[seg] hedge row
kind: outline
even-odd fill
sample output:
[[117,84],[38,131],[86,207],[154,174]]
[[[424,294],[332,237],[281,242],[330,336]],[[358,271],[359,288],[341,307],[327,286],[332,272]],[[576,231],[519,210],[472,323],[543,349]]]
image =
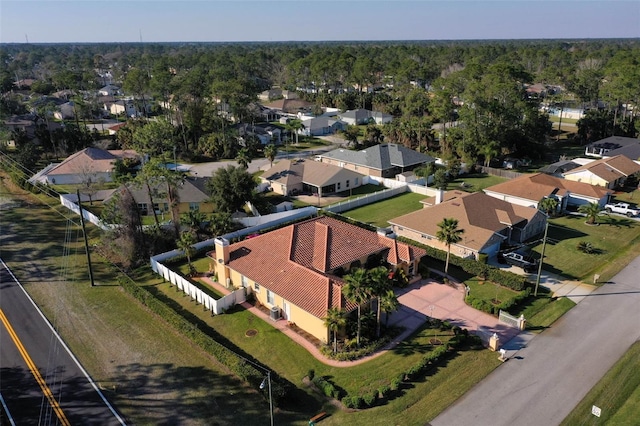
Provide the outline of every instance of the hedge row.
[[[213,339],[155,297],[145,289],[137,285],[127,277],[121,275],[117,280],[121,287],[151,311],[159,316],[183,335],[199,346],[228,368],[237,376],[252,386],[257,388],[265,377],[264,372],[257,369],[240,356]],[[272,394],[274,401],[282,401],[287,395],[289,390],[286,383],[281,383],[278,377],[272,376]]]
[[340,395],[340,391],[331,383],[327,381],[324,377],[320,376],[315,376],[312,381],[318,389],[322,391],[325,396],[332,398],[339,399]]
[[[517,291],[521,291],[526,287],[527,283],[525,277],[515,274],[511,272],[502,270],[482,262],[470,259],[466,259],[455,256],[450,256],[450,264],[459,267],[469,274],[483,278],[499,284],[503,286]],[[428,257],[445,262],[447,253],[442,250],[436,249],[403,237],[397,239],[406,243],[420,247],[426,250]]]
[[492,304],[480,298],[476,298],[473,294],[469,294],[465,299],[466,303],[474,308],[493,315],[498,315],[501,310],[506,311],[510,308],[518,304],[525,299],[531,294],[531,288],[528,286],[525,290],[513,297],[497,305]]
[[357,409],[371,407],[388,398],[391,394],[399,389],[404,382],[413,380],[423,375],[449,354],[449,350],[459,348],[466,345],[476,347],[482,347],[482,343],[479,337],[474,335],[469,334],[468,329],[462,329],[457,326],[453,327],[447,322],[438,321],[431,323],[436,327],[442,329],[451,329],[455,335],[449,340],[448,344],[437,347],[420,359],[420,361],[376,389],[364,391],[357,395],[347,395],[341,400],[345,407]]
[[356,350],[351,350],[344,352],[340,352],[334,353],[333,350],[332,344],[323,345],[320,349],[322,354],[328,358],[340,361],[350,361],[362,358],[375,352],[390,342],[392,336],[387,335],[382,338],[375,341],[368,345]]

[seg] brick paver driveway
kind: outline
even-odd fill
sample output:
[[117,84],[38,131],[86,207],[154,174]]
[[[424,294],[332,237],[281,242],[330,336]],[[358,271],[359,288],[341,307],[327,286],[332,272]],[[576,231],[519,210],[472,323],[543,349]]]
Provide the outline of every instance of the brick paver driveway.
[[478,333],[486,340],[491,333],[497,333],[500,338],[500,345],[504,344],[520,333],[518,329],[499,323],[497,318],[472,308],[464,303],[464,286],[458,283],[456,287],[452,284],[446,285],[430,280],[422,280],[398,292],[398,299],[401,305],[400,309],[390,317],[390,324],[398,325],[411,329],[417,328],[416,324],[420,324],[424,322],[427,316],[444,320],[476,333],[481,326],[484,333]]

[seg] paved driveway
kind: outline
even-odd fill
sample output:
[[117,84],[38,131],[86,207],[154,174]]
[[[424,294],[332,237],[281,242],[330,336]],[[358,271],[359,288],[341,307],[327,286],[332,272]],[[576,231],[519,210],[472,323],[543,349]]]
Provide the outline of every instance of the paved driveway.
[[433,426],[464,425],[517,425],[521,426],[558,425],[597,382],[640,336],[640,256],[611,280],[585,297],[580,303],[522,349],[432,422]]
[[464,288],[461,284],[456,287],[439,283],[431,280],[422,280],[398,292],[398,299],[401,304],[399,311],[391,315],[390,324],[403,326],[409,329],[415,329],[424,322],[427,316],[444,320],[473,332],[478,332],[482,328],[481,336],[486,340],[488,336],[495,332],[499,335],[501,344],[508,342],[519,334],[519,330],[501,323],[493,316],[479,311],[469,306],[464,303]]

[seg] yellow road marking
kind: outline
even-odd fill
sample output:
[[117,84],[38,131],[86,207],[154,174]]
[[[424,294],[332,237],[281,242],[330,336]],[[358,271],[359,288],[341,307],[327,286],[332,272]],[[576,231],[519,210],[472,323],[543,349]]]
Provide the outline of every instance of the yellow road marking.
[[62,425],[66,426],[70,426],[70,422],[65,415],[39,371],[27,352],[2,310],[0,308],[0,319],[5,326],[14,343],[15,344],[31,372],[48,400],[55,413]]

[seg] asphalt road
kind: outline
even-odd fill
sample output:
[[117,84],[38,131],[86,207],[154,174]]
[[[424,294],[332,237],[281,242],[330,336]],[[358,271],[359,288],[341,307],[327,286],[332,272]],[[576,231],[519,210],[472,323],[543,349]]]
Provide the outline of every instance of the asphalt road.
[[453,405],[430,423],[434,426],[482,425],[515,425],[522,426],[557,425],[565,418],[598,381],[640,336],[640,267],[640,256],[607,283],[593,292],[552,326],[538,336]]
[[125,423],[107,404],[100,393],[91,383],[83,370],[20,286],[8,271],[2,261],[0,265],[0,393],[16,425],[117,425]]

